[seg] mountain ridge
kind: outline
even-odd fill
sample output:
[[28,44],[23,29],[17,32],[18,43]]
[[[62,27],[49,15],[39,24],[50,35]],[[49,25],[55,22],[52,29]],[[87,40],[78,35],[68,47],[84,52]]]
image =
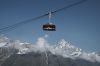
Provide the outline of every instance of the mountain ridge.
[[[95,52],[89,53],[83,52],[82,49],[78,48],[74,46],[70,43],[66,41],[63,39],[60,40],[57,44],[58,45],[50,45],[45,38],[42,37],[38,38],[37,42],[35,43],[37,44],[31,44],[26,42],[22,42],[18,40],[11,40],[6,37],[0,37],[0,57],[2,57],[1,59],[0,60],[2,59],[4,59],[0,65],[3,66],[5,65],[6,66],[5,64],[11,61],[12,63],[14,60],[13,61],[14,57],[13,59],[14,54],[17,58],[17,55],[19,58],[19,56],[26,58],[26,56],[24,57],[24,55],[28,55],[28,56],[31,55],[30,53],[36,54],[37,56],[37,52],[40,52],[40,56],[41,55],[38,59],[42,59],[40,57],[42,57],[41,53],[42,54],[44,54],[43,57],[48,57],[46,53],[46,52],[52,55],[49,57],[51,57],[53,61],[53,58],[51,56],[54,55],[52,56],[63,57],[60,59],[65,59],[69,60],[67,59],[71,60],[71,63],[74,63],[74,61],[76,65],[77,63],[82,66],[83,65],[79,64],[79,62],[84,63],[86,63],[88,66],[88,63],[90,63],[89,65],[97,64],[97,66],[99,66],[100,64],[100,55],[96,54]],[[6,61],[10,59],[12,58],[12,62],[11,59],[10,61]],[[57,60],[53,62],[59,62]],[[50,58],[48,59],[51,63],[51,60],[49,60]],[[3,56],[5,57],[3,58],[2,56]],[[33,60],[34,62],[36,61],[34,60]],[[58,63],[56,64],[60,65]],[[29,61],[31,62],[30,59]],[[61,62],[63,63],[62,60]],[[18,64],[17,61],[16,63]],[[65,62],[64,64],[66,64]]]

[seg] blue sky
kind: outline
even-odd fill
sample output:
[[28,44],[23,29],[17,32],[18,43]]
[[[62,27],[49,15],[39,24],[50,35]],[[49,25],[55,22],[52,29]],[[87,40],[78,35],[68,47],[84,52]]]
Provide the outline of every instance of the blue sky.
[[[58,41],[63,38],[64,39],[67,41],[71,42],[74,45],[81,48],[86,51],[100,51],[100,0],[87,0],[87,1],[83,3],[73,7],[67,9],[57,13],[53,15],[52,16],[51,22],[55,24],[57,27],[57,31],[53,32],[48,32],[49,36],[47,39],[51,44],[55,44]],[[49,11],[53,11],[58,9],[76,2],[81,1],[79,0],[0,0],[0,28],[5,27],[5,26],[14,24],[25,20],[39,16],[49,12]],[[40,19],[24,25],[19,27],[18,28],[8,32],[3,35],[7,36],[11,39],[16,40],[18,39],[19,40],[28,42],[33,43],[37,40],[38,37],[44,36],[46,32],[43,31],[41,27],[42,27],[42,25],[48,22],[48,17],[45,17]]]

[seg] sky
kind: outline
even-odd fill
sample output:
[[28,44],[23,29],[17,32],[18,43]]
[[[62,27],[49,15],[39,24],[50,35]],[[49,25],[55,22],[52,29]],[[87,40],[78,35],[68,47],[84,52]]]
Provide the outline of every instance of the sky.
[[[38,38],[44,36],[46,34],[48,34],[48,38],[45,39],[51,44],[55,44],[61,39],[65,39],[67,41],[72,43],[73,45],[78,47],[86,51],[96,51],[100,52],[100,17],[100,0],[87,0],[87,1],[83,3],[72,7],[65,10],[59,12],[55,14],[52,14],[51,22],[56,25],[56,31],[52,32],[47,32],[42,30],[42,25],[48,23],[48,16],[35,21],[33,21],[27,24],[21,26],[11,31],[3,33],[3,35],[4,35],[11,39],[15,40],[19,40],[27,42],[34,43],[37,39]],[[50,11],[54,11],[58,9],[76,2],[81,1],[79,0],[0,0],[0,28],[2,28],[9,25],[13,25],[13,24],[21,22],[27,20],[31,18],[37,17],[49,12]]]

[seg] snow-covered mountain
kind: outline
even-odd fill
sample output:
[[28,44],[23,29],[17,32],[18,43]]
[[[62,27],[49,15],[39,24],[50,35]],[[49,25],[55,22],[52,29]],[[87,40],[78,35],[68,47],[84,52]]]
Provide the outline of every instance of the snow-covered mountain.
[[[63,39],[60,40],[56,45],[52,45],[47,42],[46,38],[41,37],[39,38],[38,39],[36,43],[35,44],[31,44],[26,42],[22,42],[18,40],[14,40],[16,41],[8,39],[7,37],[1,36],[0,39],[0,50],[1,56],[3,54],[4,50],[3,51],[4,48],[7,49],[7,53],[9,50],[9,56],[13,54],[15,54],[13,53],[17,54],[21,55],[30,53],[31,52],[49,52],[54,55],[59,55],[63,57],[64,58],[70,58],[74,60],[79,59],[83,59],[90,62],[95,62],[100,63],[100,55],[99,55],[94,52],[90,53],[85,53],[87,52],[81,51],[83,50],[74,46],[70,43],[66,41]],[[15,53],[15,51],[12,51],[13,50],[17,50],[16,51],[17,52]]]

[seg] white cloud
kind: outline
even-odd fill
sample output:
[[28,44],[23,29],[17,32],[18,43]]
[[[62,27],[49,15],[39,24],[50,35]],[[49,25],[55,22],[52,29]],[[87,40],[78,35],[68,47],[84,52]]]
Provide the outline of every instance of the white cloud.
[[16,47],[14,48],[19,49],[19,54],[21,54],[34,51],[34,52],[41,51],[42,52],[49,51],[53,54],[60,55],[64,57],[66,57],[75,58],[73,59],[77,58],[75,59],[79,58],[93,62],[99,62],[100,64],[100,56],[95,53],[96,52],[90,53],[82,52],[81,49],[76,47],[72,45],[68,42],[67,42],[63,39],[60,41],[58,43],[55,47],[54,45],[47,43],[49,42],[45,39],[49,36],[47,35],[43,36],[45,37],[39,37],[36,42],[35,44],[31,44],[26,42],[22,43],[22,42],[18,40],[11,42],[10,41],[8,38],[1,37],[0,40],[0,47],[3,47],[7,44],[8,47]]

